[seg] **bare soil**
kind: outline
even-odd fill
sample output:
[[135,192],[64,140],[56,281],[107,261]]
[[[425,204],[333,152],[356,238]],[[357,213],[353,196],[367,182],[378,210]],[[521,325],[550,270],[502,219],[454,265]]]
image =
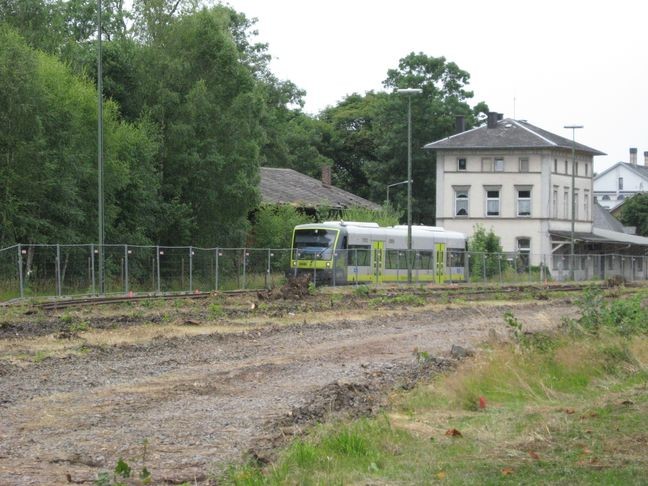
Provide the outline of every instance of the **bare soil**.
[[[508,336],[502,314],[510,309],[529,331],[547,330],[559,325],[563,316],[574,316],[576,311],[568,300],[482,302],[475,304],[380,307],[359,306],[351,297],[337,300],[321,295],[315,303],[270,305],[260,312],[256,302],[239,301],[232,309],[250,308],[249,314],[230,312],[215,320],[209,313],[209,302],[190,304],[190,311],[179,307],[171,318],[157,310],[152,314],[123,306],[109,310],[85,310],[74,316],[90,326],[87,330],[70,331],[70,317],[63,319],[61,314],[27,315],[4,319],[0,342],[0,485],[93,483],[100,471],[111,471],[120,457],[137,470],[144,462],[157,484],[214,484],[226,465],[251,458],[261,462],[270,461],[276,448],[309,425],[339,413],[357,415],[376,413],[386,402],[388,393],[396,387],[410,387],[420,379],[454,365],[449,353],[453,344],[472,349],[488,339]],[[118,344],[86,345],[79,351],[26,359],[23,349],[49,342],[84,340],[107,329],[125,336]],[[146,339],[128,342],[129,333],[136,327],[157,330]],[[422,351],[435,358],[421,362]]]

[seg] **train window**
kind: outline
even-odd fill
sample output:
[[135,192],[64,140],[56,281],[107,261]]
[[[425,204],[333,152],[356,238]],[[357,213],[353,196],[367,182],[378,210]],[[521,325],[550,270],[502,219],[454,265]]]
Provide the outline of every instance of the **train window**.
[[405,252],[400,250],[387,250],[385,257],[385,269],[407,269],[407,262],[405,256]]
[[371,256],[371,251],[369,245],[348,245],[348,266],[370,266]]
[[417,257],[416,268],[423,270],[427,270],[434,269],[434,265],[433,252],[429,251],[421,251],[417,253]]
[[464,267],[465,257],[465,253],[462,251],[449,251],[448,254],[448,267]]

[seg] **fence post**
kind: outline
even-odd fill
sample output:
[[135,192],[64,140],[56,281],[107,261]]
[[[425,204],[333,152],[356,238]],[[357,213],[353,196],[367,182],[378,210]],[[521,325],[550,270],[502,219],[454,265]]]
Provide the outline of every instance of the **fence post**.
[[124,245],[124,290],[125,294],[129,294],[129,275],[128,254],[128,245]]
[[156,288],[157,290],[157,294],[161,292],[160,271],[160,249],[159,245],[156,245],[156,270],[157,284]]
[[193,292],[193,254],[194,254],[192,245],[189,248],[189,292]]
[[358,258],[358,254],[357,256],[358,251],[357,248],[354,249],[355,253],[355,282],[357,287],[359,284],[358,280],[359,280]]
[[271,269],[271,258],[272,254],[271,253],[271,249],[267,249],[267,265],[265,283],[265,288],[269,290],[269,285],[268,285]]
[[215,291],[218,291],[219,283],[219,250],[217,247],[215,250]]
[[61,298],[62,291],[61,287],[61,283],[60,254],[60,245],[56,243],[56,280],[57,296]]
[[246,256],[247,250],[246,248],[243,248],[243,277],[242,288],[246,290],[246,280],[247,264],[247,260]]
[[500,286],[501,286],[503,282],[502,271],[502,261],[503,255],[501,254],[499,254],[498,262],[499,280]]
[[486,254],[484,253],[482,253],[483,267],[483,277],[484,283],[487,283],[487,279],[486,264]]
[[334,251],[333,253],[332,272],[333,270],[332,280],[332,284],[334,288],[336,285],[336,266],[337,252]]
[[90,244],[91,248],[90,247],[91,253],[91,272],[92,292],[92,296],[96,295],[96,291],[95,272],[95,258],[94,260],[95,251],[94,244]]
[[467,284],[470,280],[470,253],[465,253],[464,266],[465,280]]
[[19,282],[19,286],[20,298],[24,298],[24,287],[23,272],[22,251],[21,244],[18,244],[17,248],[18,250],[18,266]]

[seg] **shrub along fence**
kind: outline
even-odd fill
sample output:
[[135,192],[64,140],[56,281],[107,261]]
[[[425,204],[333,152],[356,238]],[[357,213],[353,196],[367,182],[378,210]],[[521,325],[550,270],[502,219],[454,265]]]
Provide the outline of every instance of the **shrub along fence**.
[[[282,284],[287,276],[295,272],[290,267],[292,252],[288,249],[171,247],[162,246],[108,245],[102,246],[104,265],[102,284],[99,270],[100,254],[97,244],[79,245],[16,245],[0,250],[0,301],[37,296],[57,297],[141,293],[208,292],[219,290],[258,289],[269,288]],[[449,253],[445,262],[455,270],[439,270],[438,263],[431,252],[413,251],[410,256],[413,283],[460,281],[491,283],[542,282],[553,280],[567,280],[571,275],[571,259],[569,255],[536,255],[512,253]],[[314,282],[336,285],[348,282],[357,283],[355,276],[364,275],[360,283],[391,281],[386,277],[390,272],[392,281],[407,282],[407,251],[387,250],[379,260],[381,268],[375,268],[371,248],[338,251],[333,262],[334,272],[311,271]],[[627,280],[642,280],[646,278],[648,257],[634,255],[609,254],[605,255],[576,255],[573,262],[575,280],[595,280],[619,276]],[[441,279],[430,278],[434,272],[446,275]]]

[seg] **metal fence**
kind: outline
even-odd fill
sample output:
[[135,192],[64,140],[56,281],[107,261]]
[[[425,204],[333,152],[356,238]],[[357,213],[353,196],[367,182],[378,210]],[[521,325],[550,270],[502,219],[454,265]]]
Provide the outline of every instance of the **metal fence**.
[[[205,292],[219,290],[256,289],[270,288],[282,284],[287,276],[296,271],[290,267],[291,251],[287,249],[168,247],[163,246],[103,245],[104,270],[103,289],[99,281],[99,248],[95,244],[82,245],[16,245],[0,250],[0,301],[26,297],[45,296],[52,297],[140,293]],[[574,280],[598,280],[618,276],[630,281],[646,279],[648,258],[642,255],[607,254],[576,255],[573,260],[566,254],[540,255],[517,253],[448,253],[445,263],[461,271],[447,271],[441,280],[432,275],[439,270],[431,252],[397,250],[396,264],[382,261],[383,274],[391,273],[394,281],[407,282],[407,259],[412,266],[412,281],[416,283],[459,281],[491,283],[538,282],[570,279],[573,266]],[[322,278],[326,272],[312,270],[314,282],[335,285],[346,283],[370,283],[384,280],[375,268],[371,250],[367,248],[365,256],[358,254],[358,250],[338,251],[332,265],[337,267],[328,280]],[[357,278],[364,268],[365,281]]]

